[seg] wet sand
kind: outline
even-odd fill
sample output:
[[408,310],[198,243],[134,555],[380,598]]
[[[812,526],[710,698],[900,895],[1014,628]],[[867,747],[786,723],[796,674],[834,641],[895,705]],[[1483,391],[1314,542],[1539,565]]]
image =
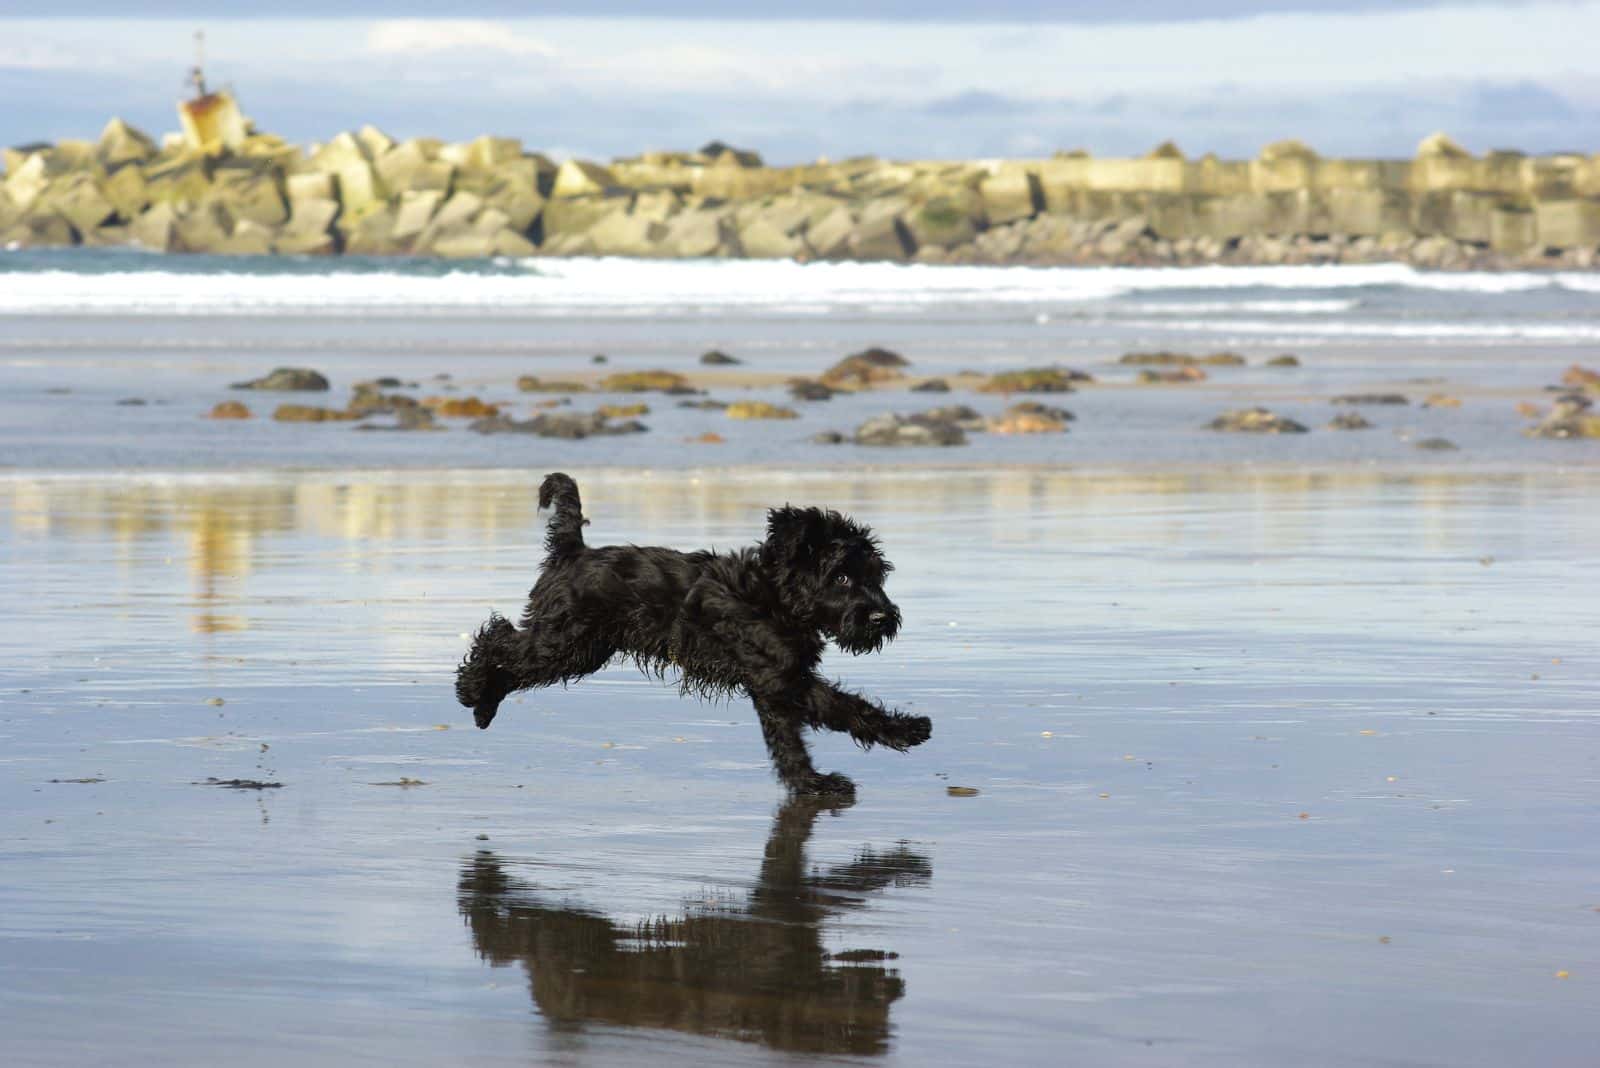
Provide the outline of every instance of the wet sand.
[[[592,541],[734,546],[754,540],[765,506],[786,500],[836,505],[875,525],[898,568],[891,584],[907,626],[882,655],[826,663],[845,682],[934,717],[933,741],[910,754],[861,753],[836,736],[816,739],[817,765],[858,779],[859,803],[835,812],[782,804],[747,704],[700,705],[625,668],[511,701],[490,732],[477,732],[450,697],[451,668],[489,607],[515,612],[540,550],[532,480],[538,471],[12,476],[0,479],[0,541],[8,616],[0,631],[0,1031],[10,1063],[328,1064],[753,1063],[818,1053],[880,1064],[1476,1065],[1590,1063],[1600,1035],[1593,1007],[1600,975],[1600,718],[1595,684],[1600,604],[1585,581],[1600,534],[1600,472],[1591,470],[1106,473],[988,471],[624,473],[580,468]],[[218,787],[207,779],[282,784],[265,790]]]

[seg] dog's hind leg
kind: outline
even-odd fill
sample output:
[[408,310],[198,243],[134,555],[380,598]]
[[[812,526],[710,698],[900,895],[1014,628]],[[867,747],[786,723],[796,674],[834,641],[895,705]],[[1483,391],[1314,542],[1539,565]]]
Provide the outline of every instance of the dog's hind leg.
[[801,732],[802,723],[781,699],[752,696],[766,745],[779,779],[791,793],[802,795],[827,795],[853,797],[855,792],[854,782],[840,773],[822,774],[815,769]]

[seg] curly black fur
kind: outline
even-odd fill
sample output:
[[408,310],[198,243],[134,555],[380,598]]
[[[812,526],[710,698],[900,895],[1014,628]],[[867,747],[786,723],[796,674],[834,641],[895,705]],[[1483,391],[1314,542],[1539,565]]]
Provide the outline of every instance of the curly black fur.
[[899,631],[900,612],[882,590],[891,567],[868,529],[833,511],[788,506],[769,511],[766,539],[757,546],[728,553],[631,546],[588,547],[577,484],[567,475],[554,472],[540,485],[540,507],[553,507],[542,570],[518,627],[496,614],[480,628],[457,674],[456,697],[486,729],[509,692],[578,680],[620,656],[659,676],[678,670],[683,692],[709,697],[747,694],[753,702],[779,779],[795,793],[850,794],[855,789],[847,777],[815,771],[800,729],[843,730],[865,749],[878,744],[902,751],[928,740],[932,726],[926,717],[905,715],[823,680],[815,673],[827,640],[853,655],[877,651]]

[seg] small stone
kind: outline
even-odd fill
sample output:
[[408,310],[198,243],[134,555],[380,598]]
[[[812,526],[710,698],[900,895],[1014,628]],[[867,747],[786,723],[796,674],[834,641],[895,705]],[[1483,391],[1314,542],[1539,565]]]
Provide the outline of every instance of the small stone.
[[479,841],[486,841],[490,840],[487,834],[480,833],[474,837]]
[[1359,430],[1372,428],[1373,424],[1355,411],[1341,413],[1327,424],[1328,429],[1339,430]]
[[234,384],[231,388],[238,389],[285,391],[328,391],[330,386],[327,378],[314,370],[307,368],[282,367],[274,370],[268,374],[259,378]]
[[718,350],[710,350],[700,356],[699,361],[702,365],[713,366],[725,366],[740,365],[743,361]]
[[237,420],[248,419],[252,417],[251,413],[247,406],[240,402],[234,401],[226,401],[215,405],[208,415],[209,419],[224,420]]
[[1256,433],[1305,433],[1308,429],[1301,424],[1276,414],[1267,409],[1257,407],[1227,411],[1207,425],[1210,429],[1222,431]]
[[741,420],[786,420],[799,418],[798,413],[791,409],[759,401],[741,401],[729,405],[725,413],[729,418]]
[[221,707],[225,705],[225,699],[221,697],[214,697],[207,699],[206,704],[213,707]]
[[911,387],[910,392],[933,393],[945,393],[950,392],[950,386],[944,378],[932,378],[923,381]]
[[1435,437],[1431,437],[1420,440],[1415,443],[1415,448],[1426,451],[1459,451],[1459,447],[1447,439]]
[[946,790],[947,796],[958,797],[972,797],[980,795],[979,789],[965,786],[947,786]]
[[1410,404],[1408,398],[1402,394],[1394,393],[1343,394],[1332,398],[1331,403],[1335,405],[1405,405]]
[[1266,366],[1270,367],[1285,368],[1296,368],[1301,366],[1300,362],[1296,356],[1287,354],[1272,357],[1266,362]]

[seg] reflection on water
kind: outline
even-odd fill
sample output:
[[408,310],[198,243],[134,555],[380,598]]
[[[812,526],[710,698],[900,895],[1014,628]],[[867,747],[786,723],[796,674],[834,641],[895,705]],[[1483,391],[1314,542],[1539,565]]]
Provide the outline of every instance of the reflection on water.
[[928,858],[901,845],[884,853],[865,848],[848,864],[808,872],[804,851],[821,808],[814,802],[791,800],[778,810],[753,887],[745,901],[687,905],[684,914],[627,926],[506,873],[515,864],[485,850],[462,864],[458,904],[480,956],[497,967],[520,963],[527,971],[534,1003],[552,1027],[578,1029],[589,1023],[675,1030],[761,1043],[776,1049],[817,1053],[881,1054],[889,1050],[891,1005],[906,991],[889,951],[855,947],[831,956],[822,945],[822,923],[831,916],[867,905],[868,895],[888,887],[928,881],[932,872]]

